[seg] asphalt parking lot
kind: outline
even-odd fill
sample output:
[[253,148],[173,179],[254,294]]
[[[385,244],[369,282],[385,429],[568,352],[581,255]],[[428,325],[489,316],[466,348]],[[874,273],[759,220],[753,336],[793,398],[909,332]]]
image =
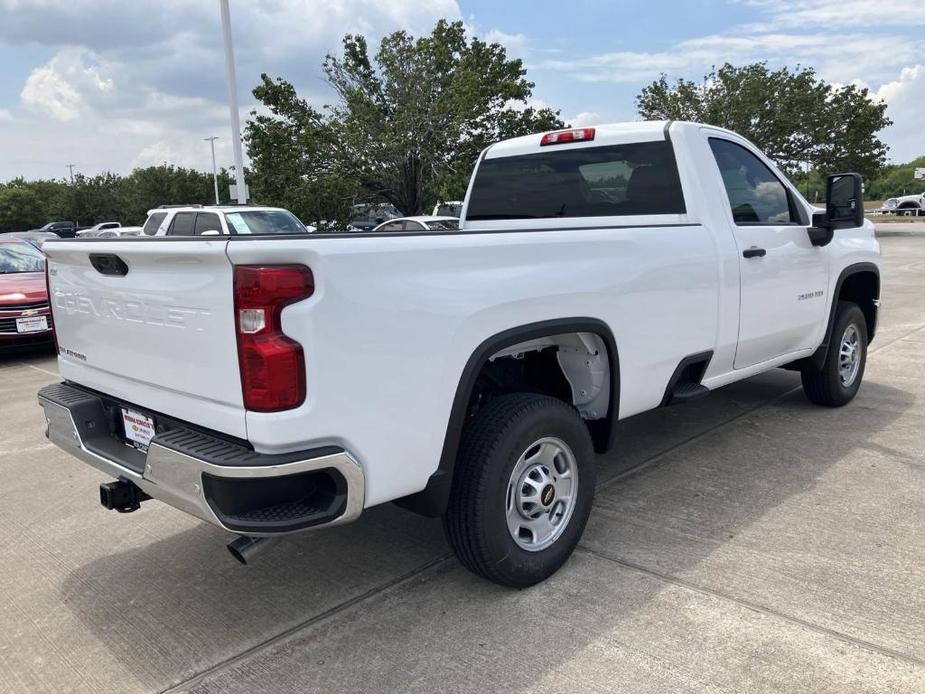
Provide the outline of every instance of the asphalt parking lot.
[[370,510],[356,524],[305,535],[276,545],[243,568],[224,549],[229,535],[154,501],[128,516],[101,509],[96,488],[105,478],[47,443],[35,392],[58,377],[51,352],[0,356],[0,568],[0,692],[194,691],[199,692],[471,691],[674,692],[701,691],[924,692],[925,682],[925,354],[925,234],[882,237],[885,267],[881,322],[859,398],[840,411],[813,407],[803,398],[796,373],[775,371],[726,388],[693,405],[655,411],[621,423],[618,450],[600,461],[600,482],[593,514],[580,548],[563,570],[545,584],[523,591],[505,590],[467,574],[450,555],[438,520],[426,520],[389,505]]

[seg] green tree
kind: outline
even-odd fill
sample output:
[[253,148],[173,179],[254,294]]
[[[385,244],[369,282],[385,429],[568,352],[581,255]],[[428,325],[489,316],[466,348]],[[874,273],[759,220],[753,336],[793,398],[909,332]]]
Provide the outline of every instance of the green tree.
[[502,137],[562,126],[557,113],[549,109],[514,111],[511,104],[527,105],[535,85],[524,77],[526,72],[520,59],[508,59],[504,46],[467,37],[463,23],[440,20],[430,35],[416,38],[401,30],[384,37],[373,60],[363,35],[347,35],[343,42],[343,57],[328,56],[323,67],[329,82],[341,99],[332,111],[341,159],[347,163],[363,188],[388,200],[405,214],[418,214],[442,193],[458,197],[464,191],[461,181],[468,177],[479,149]]
[[[0,231],[21,230],[40,226],[50,221],[73,220],[85,227],[103,221],[119,221],[126,225],[138,225],[144,222],[148,210],[162,204],[213,204],[214,200],[212,174],[173,166],[157,166],[135,169],[128,177],[106,172],[95,176],[75,175],[73,182],[61,180],[45,180],[29,181],[19,178],[0,185]],[[226,191],[231,178],[224,169],[219,176],[219,191]]]
[[0,187],[0,232],[15,231],[22,231],[39,226],[45,222],[45,215],[42,200],[37,191],[30,186],[15,185]]
[[907,163],[886,166],[879,175],[866,184],[865,198],[871,200],[884,200],[891,197],[921,193],[925,190],[925,180],[915,179],[914,174],[916,168],[925,168],[925,155]]
[[[136,169],[117,186],[113,186],[113,196],[119,199],[122,212],[116,219],[127,224],[140,224],[144,222],[148,210],[163,204],[214,204],[213,174],[180,167],[163,165]],[[220,196],[226,194],[231,178],[224,169],[219,175],[219,186]]]
[[289,81],[264,78],[253,94],[271,111],[269,115],[254,114],[245,131],[256,194],[273,201],[297,197],[288,207],[317,210],[305,220],[331,219],[355,198],[388,200],[404,214],[418,214],[439,199],[461,198],[479,150],[500,139],[564,126],[555,111],[528,107],[533,87],[520,60],[508,58],[503,45],[467,38],[462,22],[439,21],[430,35],[416,38],[401,30],[384,38],[373,58],[363,35],[345,35],[342,57],[327,56],[323,69],[339,101],[322,113],[300,98]]
[[642,118],[698,121],[730,129],[748,138],[767,153],[781,168],[793,175],[805,165],[822,172],[855,171],[866,177],[874,176],[885,163],[888,148],[876,135],[892,122],[886,115],[886,104],[872,100],[868,89],[855,86],[835,87],[818,78],[813,69],[800,67],[770,70],[765,62],[738,67],[727,64],[713,70],[700,82],[679,79],[671,85],[665,74],[644,88],[636,97],[637,110]]
[[123,221],[125,209],[123,189],[124,181],[123,177],[107,172],[91,177],[76,173],[72,182],[61,187],[57,202],[49,211],[51,215],[75,221],[84,226],[104,221]]
[[298,96],[294,87],[282,79],[272,80],[264,73],[261,83],[252,91],[257,99],[267,107],[269,114],[253,113],[245,128],[245,139],[251,164],[248,175],[248,185],[254,199],[266,204],[287,208],[306,222],[318,225],[344,228],[349,220],[351,204],[362,192],[352,177],[342,175],[337,159],[332,126],[308,102]]

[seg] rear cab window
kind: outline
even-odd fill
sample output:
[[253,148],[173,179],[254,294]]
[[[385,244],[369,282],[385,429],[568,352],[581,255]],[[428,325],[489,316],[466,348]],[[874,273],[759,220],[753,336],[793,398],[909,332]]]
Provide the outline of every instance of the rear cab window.
[[473,221],[686,214],[686,208],[673,148],[669,140],[577,148],[546,149],[533,153],[512,156],[486,157],[480,163],[469,199],[466,219]]

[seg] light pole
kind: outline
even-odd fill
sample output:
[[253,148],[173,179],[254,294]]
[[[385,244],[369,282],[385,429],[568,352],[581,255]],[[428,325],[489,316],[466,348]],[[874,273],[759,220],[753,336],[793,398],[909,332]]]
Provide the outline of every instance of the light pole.
[[217,135],[210,137],[204,138],[204,141],[209,141],[211,145],[213,177],[215,200],[216,205],[220,205],[219,191],[217,177],[214,140],[219,139]]
[[239,204],[246,204],[247,197],[244,176],[240,129],[234,60],[232,41],[229,4],[228,0],[220,0],[220,4],[225,54],[226,69],[229,92],[229,103],[232,131],[232,141],[235,165],[236,187],[236,196]]
[[74,180],[74,176],[73,172],[75,164],[71,163],[67,164],[66,163],[66,167],[69,168],[70,176],[70,183],[73,184]]

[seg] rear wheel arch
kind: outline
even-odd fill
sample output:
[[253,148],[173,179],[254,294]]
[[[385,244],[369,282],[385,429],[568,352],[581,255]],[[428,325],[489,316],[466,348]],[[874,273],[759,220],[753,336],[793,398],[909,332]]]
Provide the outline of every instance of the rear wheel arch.
[[620,381],[619,354],[612,330],[603,320],[587,317],[553,319],[527,324],[509,329],[485,339],[472,353],[461,371],[448,420],[438,468],[431,476],[424,490],[395,501],[398,505],[428,516],[441,516],[445,510],[452,482],[454,468],[471,399],[479,376],[491,357],[506,349],[531,340],[572,333],[590,333],[598,337],[606,348],[609,371],[609,402],[606,416],[601,419],[587,422],[597,452],[603,452],[611,448],[616,421],[619,415]]

